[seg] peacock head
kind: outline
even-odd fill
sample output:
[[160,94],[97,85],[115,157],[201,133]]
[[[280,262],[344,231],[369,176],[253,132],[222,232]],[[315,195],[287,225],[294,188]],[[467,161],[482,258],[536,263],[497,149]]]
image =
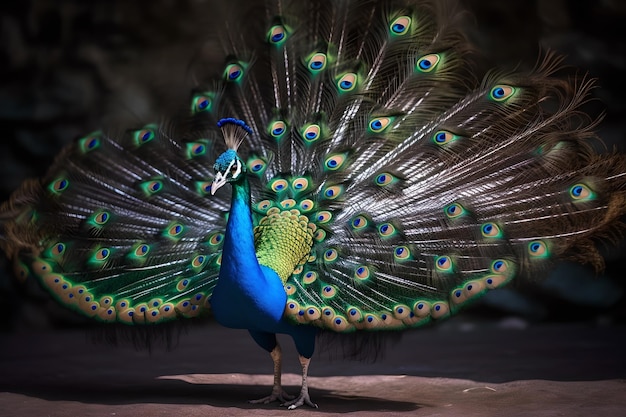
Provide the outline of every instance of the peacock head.
[[229,149],[218,157],[214,165],[214,168],[216,173],[211,188],[211,194],[213,194],[220,188],[228,182],[235,182],[245,175],[246,171],[246,166],[240,158],[235,150]]
[[244,177],[246,173],[246,165],[237,154],[237,150],[243,141],[247,134],[251,134],[252,130],[246,123],[241,120],[233,118],[224,118],[219,120],[217,124],[222,130],[225,143],[228,149],[217,158],[214,167],[216,173],[211,188],[211,194],[213,194],[220,188],[228,182],[235,182]]

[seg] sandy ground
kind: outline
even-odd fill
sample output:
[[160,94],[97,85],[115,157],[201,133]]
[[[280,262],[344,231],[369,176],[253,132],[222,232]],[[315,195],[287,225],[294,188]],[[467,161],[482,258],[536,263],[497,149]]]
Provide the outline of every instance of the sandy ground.
[[[130,348],[90,344],[82,331],[35,331],[1,335],[0,354],[0,416],[24,417],[127,416],[139,417],[166,416],[302,416],[306,415],[411,416],[626,416],[626,326],[576,324],[512,326],[490,323],[476,323],[456,320],[441,326],[407,333],[400,342],[388,350],[385,358],[374,363],[330,359],[323,352],[314,356],[310,371],[310,393],[320,409],[302,408],[290,412],[274,404],[260,406],[248,404],[245,400],[267,395],[271,388],[271,362],[268,355],[254,344],[245,331],[231,330],[212,325],[191,329],[181,337],[180,345],[172,352],[158,350],[150,354]],[[289,340],[281,338],[284,354],[284,384],[288,392],[297,393],[300,381],[297,356]]]

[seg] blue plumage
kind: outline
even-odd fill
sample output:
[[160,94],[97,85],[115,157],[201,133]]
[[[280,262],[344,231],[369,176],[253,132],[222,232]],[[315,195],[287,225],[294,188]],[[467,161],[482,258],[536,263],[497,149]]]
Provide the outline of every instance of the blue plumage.
[[[558,257],[570,257],[602,267],[602,259],[592,243],[596,238],[615,235],[626,210],[626,161],[624,155],[594,153],[593,124],[577,111],[593,84],[585,78],[569,82],[552,77],[560,61],[549,53],[533,72],[521,73],[492,72],[482,77],[468,73],[466,41],[458,32],[453,11],[434,2],[386,0],[375,2],[313,0],[288,4],[268,1],[257,24],[225,34],[225,62],[219,76],[193,90],[190,117],[161,126],[149,124],[121,135],[93,132],[66,148],[42,180],[25,182],[2,207],[2,247],[12,260],[18,278],[35,278],[63,304],[95,320],[141,326],[211,314],[224,326],[246,329],[274,361],[274,384],[271,395],[255,402],[278,401],[293,408],[312,403],[305,379],[319,329],[340,333],[407,330],[445,319],[490,290],[544,273]],[[281,352],[275,334],[291,335],[299,352],[303,375],[301,394],[291,401],[281,386]]]

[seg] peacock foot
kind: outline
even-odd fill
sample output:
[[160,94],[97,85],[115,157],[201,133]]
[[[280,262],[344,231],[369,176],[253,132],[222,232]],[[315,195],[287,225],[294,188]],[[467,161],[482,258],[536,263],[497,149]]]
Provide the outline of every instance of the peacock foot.
[[286,407],[291,410],[295,409],[305,404],[313,408],[318,408],[317,404],[312,402],[309,396],[308,390],[303,390],[298,397],[290,401],[282,403],[280,407]]
[[270,395],[256,400],[249,400],[248,402],[252,404],[268,404],[275,401],[279,401],[282,405],[290,400],[294,399],[294,396],[286,393],[280,386],[274,386]]

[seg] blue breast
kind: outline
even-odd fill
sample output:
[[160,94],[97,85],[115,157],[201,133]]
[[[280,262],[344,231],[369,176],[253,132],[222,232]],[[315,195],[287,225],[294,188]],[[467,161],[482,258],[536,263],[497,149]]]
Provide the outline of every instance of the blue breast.
[[268,267],[260,266],[260,274],[253,272],[257,268],[251,268],[246,272],[233,271],[224,264],[217,284],[214,290],[210,301],[212,310],[215,318],[221,325],[232,328],[250,329],[275,333],[282,332],[285,323],[281,323],[282,318],[287,298],[282,282],[276,273]]

